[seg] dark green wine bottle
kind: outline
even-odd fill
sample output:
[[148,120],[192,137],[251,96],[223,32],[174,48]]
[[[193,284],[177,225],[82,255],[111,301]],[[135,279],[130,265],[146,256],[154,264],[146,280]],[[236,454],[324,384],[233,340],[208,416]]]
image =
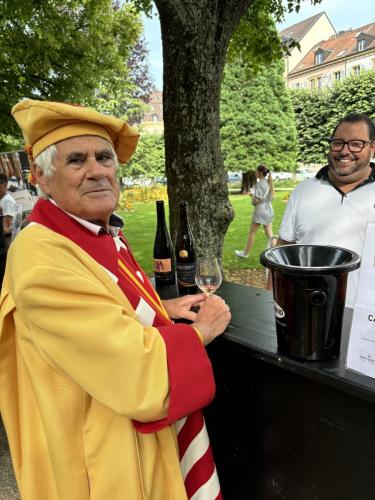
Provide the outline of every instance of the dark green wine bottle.
[[154,269],[155,283],[157,290],[164,286],[176,285],[174,251],[166,224],[164,206],[164,202],[160,200],[156,201],[157,215],[157,227],[154,244],[154,250],[153,254],[154,260]]
[[181,295],[197,293],[198,289],[195,282],[196,262],[196,255],[193,235],[190,226],[188,218],[188,209],[187,202],[184,201],[180,203],[180,214],[179,225],[175,248],[176,261],[177,281],[179,293]]

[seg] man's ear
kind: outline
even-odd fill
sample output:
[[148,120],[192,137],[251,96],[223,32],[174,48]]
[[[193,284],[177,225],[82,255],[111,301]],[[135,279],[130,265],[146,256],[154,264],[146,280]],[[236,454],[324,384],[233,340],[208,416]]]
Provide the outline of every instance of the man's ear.
[[34,178],[36,183],[45,194],[49,194],[48,181],[47,177],[46,176],[43,172],[42,170],[37,164],[33,163],[31,168],[31,172]]

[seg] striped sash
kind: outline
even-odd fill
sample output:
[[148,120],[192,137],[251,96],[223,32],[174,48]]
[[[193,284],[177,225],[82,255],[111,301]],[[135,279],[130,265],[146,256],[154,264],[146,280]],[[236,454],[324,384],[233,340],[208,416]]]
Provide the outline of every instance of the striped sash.
[[[177,437],[181,468],[186,490],[189,500],[222,500],[220,485],[205,423],[202,411],[197,411],[192,414],[177,421],[176,423]],[[119,254],[119,274],[122,278],[118,283],[121,288],[129,288],[124,286],[124,278],[131,285],[138,290],[141,300],[146,300],[149,306],[154,306],[155,315],[151,326],[160,326],[161,320],[171,323],[159,297],[152,288],[146,287],[150,282],[143,283],[127,268],[123,256]],[[139,307],[139,302],[131,305],[137,311]]]
[[208,436],[202,412],[198,411],[176,422],[177,434],[181,468],[185,484],[187,495],[190,500],[222,500],[220,485]]

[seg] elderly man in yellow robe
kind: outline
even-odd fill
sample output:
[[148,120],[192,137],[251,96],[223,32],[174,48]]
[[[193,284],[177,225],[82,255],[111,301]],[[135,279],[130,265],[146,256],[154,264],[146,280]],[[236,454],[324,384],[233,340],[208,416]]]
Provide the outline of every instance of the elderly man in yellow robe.
[[[32,173],[45,198],[38,201],[29,219],[30,223],[20,233],[10,247],[1,296],[0,337],[0,409],[7,434],[18,486],[23,500],[182,500],[189,498],[211,500],[222,498],[201,410],[214,396],[213,374],[204,346],[224,331],[230,320],[229,308],[220,297],[190,296],[162,302],[138,265],[120,229],[121,223],[114,213],[119,197],[119,188],[116,178],[117,159],[126,164],[136,147],[138,134],[121,120],[84,107],[61,103],[25,100],[15,106],[11,112],[21,128],[33,159]],[[187,318],[192,324],[174,324],[170,318]],[[200,305],[197,313],[191,310],[192,305]]]

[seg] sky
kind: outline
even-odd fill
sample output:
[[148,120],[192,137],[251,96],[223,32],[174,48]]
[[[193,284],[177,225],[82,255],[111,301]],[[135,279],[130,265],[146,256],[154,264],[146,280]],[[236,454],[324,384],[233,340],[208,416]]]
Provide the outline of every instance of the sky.
[[[293,24],[297,23],[314,15],[324,11],[327,15],[336,31],[359,28],[358,27],[375,21],[375,0],[323,0],[320,4],[313,6],[309,0],[302,0],[299,13],[286,14],[284,22],[277,25],[279,31]],[[144,17],[145,36],[150,55],[150,72],[157,89],[162,89],[162,50],[159,21],[156,15],[151,19]]]

